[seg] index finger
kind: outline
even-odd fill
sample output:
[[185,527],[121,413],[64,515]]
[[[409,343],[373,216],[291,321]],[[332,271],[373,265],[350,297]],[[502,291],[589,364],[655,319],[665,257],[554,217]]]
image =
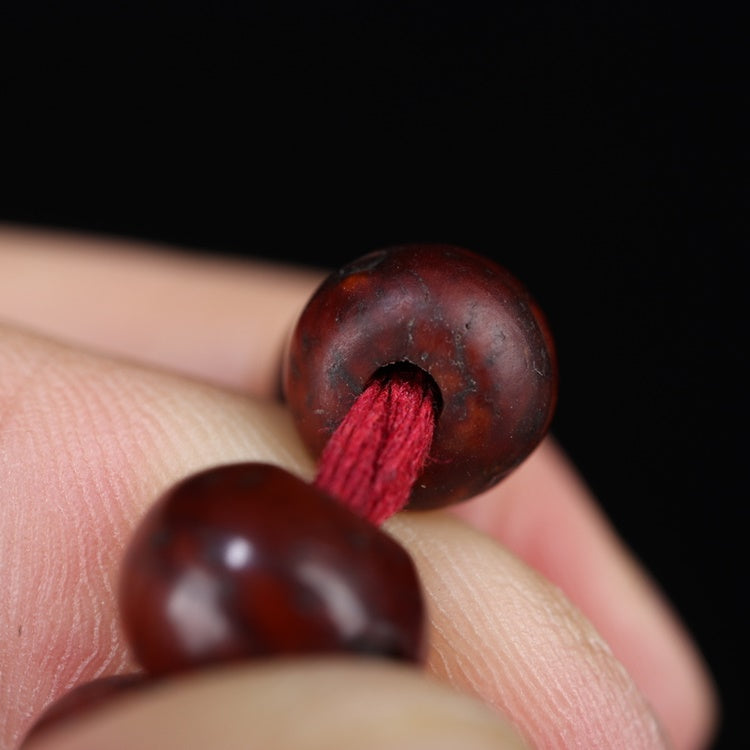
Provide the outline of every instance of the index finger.
[[203,379],[220,386],[259,396],[276,395],[283,344],[302,305],[323,277],[323,270],[260,261],[250,262],[156,244],[81,233],[44,231],[17,227],[0,228],[0,318],[79,346]]

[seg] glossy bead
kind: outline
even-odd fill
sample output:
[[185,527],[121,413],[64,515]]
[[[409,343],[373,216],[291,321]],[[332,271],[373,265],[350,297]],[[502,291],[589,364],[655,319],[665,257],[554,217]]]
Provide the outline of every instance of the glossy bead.
[[548,431],[557,399],[557,362],[552,338],[541,310],[521,283],[499,264],[464,248],[447,245],[408,245],[372,252],[342,267],[325,280],[306,305],[290,337],[283,375],[284,394],[301,436],[314,456],[319,457],[327,441],[375,372],[394,363],[409,363],[426,371],[433,378],[443,401],[427,465],[412,491],[409,508],[431,508],[467,499],[493,486],[527,457]]
[[418,662],[423,656],[424,618],[422,592],[411,556],[391,537],[307,483],[272,465],[248,463],[214,467],[183,480],[156,502],[140,524],[125,555],[120,585],[120,605],[124,627],[136,657],[151,675],[175,672],[206,664],[272,655],[337,652],[383,655]]

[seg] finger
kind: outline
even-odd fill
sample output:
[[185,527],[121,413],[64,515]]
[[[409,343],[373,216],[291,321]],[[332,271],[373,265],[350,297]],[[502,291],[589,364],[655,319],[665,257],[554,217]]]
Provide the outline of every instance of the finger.
[[613,649],[615,656],[624,664],[657,713],[676,748],[704,748],[717,723],[717,692],[701,655],[657,587],[622,544],[558,446],[549,439],[516,472],[490,492],[452,509],[453,513],[488,533],[558,586],[582,610]]
[[552,585],[488,537],[444,513],[434,512],[395,517],[389,521],[389,529],[412,553],[429,598],[431,636],[428,663],[431,672],[460,689],[476,695],[510,717],[535,748],[583,747],[662,748],[665,744],[655,715],[607,644],[571,603]]
[[171,247],[82,234],[7,228],[0,230],[0,319],[26,326],[68,342],[175,371],[257,395],[276,395],[283,345],[297,314],[323,276],[320,271],[257,261],[252,264]]
[[28,745],[30,750],[131,750],[138,747],[164,750],[245,750],[250,747],[271,750],[451,750],[520,750],[526,746],[508,723],[479,703],[425,677],[412,668],[372,660],[314,659],[285,662],[281,660],[242,668],[217,670],[166,684],[120,700],[103,709],[44,734]]
[[[617,589],[608,584],[606,576],[601,576],[601,587],[604,592],[601,601],[604,607],[609,607],[610,611],[615,612],[621,611],[617,601],[619,595]],[[535,515],[531,513],[528,517],[530,528],[533,528],[534,523],[544,526],[546,514],[546,510],[538,506],[534,506],[540,511]],[[677,708],[674,713],[680,713],[679,708],[682,704],[682,699],[678,692],[672,691],[669,694],[676,703]],[[564,575],[566,568],[566,561],[561,559],[559,568],[557,568],[557,575]],[[617,633],[614,633],[614,644],[618,651],[624,654],[623,658],[627,658],[627,649],[620,649],[616,641]],[[699,717],[702,715],[710,714],[710,710],[702,709],[694,714]],[[593,525],[590,530],[594,535],[600,533]],[[607,548],[608,541],[605,537],[603,540],[603,550]],[[573,570],[573,577],[581,573],[580,569],[579,571]],[[671,650],[677,654],[677,659],[681,658],[679,655],[679,649],[675,650]],[[631,637],[628,642],[632,644],[636,640]],[[565,524],[562,524],[562,529],[566,529]],[[605,633],[606,638],[610,638],[609,634]],[[636,645],[636,652],[641,647]],[[584,571],[590,575],[592,571]],[[551,477],[554,477],[554,472],[552,472]],[[567,531],[562,532],[563,536]],[[671,642],[669,637],[666,640]],[[596,570],[593,575],[596,576]],[[667,645],[667,649],[671,648]],[[570,566],[574,568],[577,566]],[[505,481],[511,481],[511,479]]]
[[[0,253],[0,263],[10,261],[12,273],[0,274],[0,306],[26,320],[97,346],[113,348],[236,387],[269,394],[278,372],[281,342],[317,279],[316,273],[284,278],[265,265],[234,264],[174,253],[137,251],[122,244],[98,239],[54,240],[54,235],[6,235],[5,254]],[[717,722],[716,694],[701,656],[660,593],[620,543],[563,457],[547,442],[527,463],[491,492],[457,508],[457,514],[499,540],[558,585],[591,619],[659,712],[680,747],[699,746]],[[248,358],[248,332],[254,337],[253,356]],[[140,299],[137,316],[132,314],[134,292]],[[683,695],[677,696],[673,684],[684,685]],[[270,288],[278,290],[279,297],[267,294]]]
[[[267,460],[309,477],[313,470],[282,407],[271,404],[261,405],[195,382],[116,363],[7,330],[1,332],[0,367],[4,374],[0,394],[0,470],[6,495],[0,510],[0,568],[6,572],[7,587],[0,611],[0,668],[3,674],[0,737],[4,747],[12,747],[41,709],[72,686],[101,675],[130,670],[134,667],[120,631],[114,596],[122,547],[145,508],[174,480],[206,466],[234,460]],[[480,631],[458,643],[457,653],[486,653],[485,666],[501,678],[492,683],[502,694],[528,697],[507,703],[532,739],[570,731],[570,722],[587,717],[586,736],[592,736],[610,716],[593,691],[582,689],[599,666],[606,667],[606,696],[628,721],[626,738],[638,730],[657,747],[641,697],[623,673],[598,652],[604,650],[575,610],[551,596],[548,583],[506,554],[490,539],[463,536],[460,525],[434,526],[415,514],[402,522],[404,541],[419,558],[424,533],[446,545],[455,538],[455,578],[442,580],[425,569],[427,593],[433,603],[460,601],[447,585],[468,588],[467,612],[474,594],[473,570],[485,571],[488,580],[505,581],[506,598],[492,616],[508,615],[504,627],[509,640],[526,644],[518,651],[525,659],[516,673],[504,657],[515,658]],[[579,666],[575,643],[593,641],[599,650],[588,667]],[[569,717],[567,704],[555,703],[558,691],[538,687],[540,682],[578,692]],[[537,648],[550,634],[549,601],[553,601],[551,622],[564,633],[549,650]],[[466,546],[480,550],[478,559],[459,556]],[[429,636],[440,644],[440,622]],[[482,641],[493,644],[491,652],[482,652]],[[492,572],[496,563],[508,572]],[[609,731],[621,731],[618,722]]]
[[208,466],[238,460],[268,460],[304,474],[311,467],[287,415],[279,405],[239,398],[202,384],[135,367],[130,367],[0,327],[0,486],[0,568],[3,572],[0,612],[0,748],[14,748],[21,734],[41,709],[73,685],[104,674],[128,671],[134,667],[121,633],[114,603],[121,550],[140,514],[166,487],[186,474]]

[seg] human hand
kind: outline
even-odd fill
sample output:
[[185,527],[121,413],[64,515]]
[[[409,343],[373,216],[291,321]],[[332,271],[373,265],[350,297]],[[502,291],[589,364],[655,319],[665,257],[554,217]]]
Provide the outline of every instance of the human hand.
[[[170,483],[201,468],[233,460],[268,460],[307,478],[315,471],[275,390],[284,337],[324,272],[218,260],[99,239],[7,229],[0,236],[0,363],[0,473],[3,488],[0,565],[5,574],[2,614],[0,749],[14,750],[43,708],[73,686],[102,675],[133,671],[135,666],[121,632],[114,595],[122,550],[143,511]],[[677,750],[705,747],[715,724],[717,699],[699,654],[665,602],[616,537],[561,450],[551,437],[513,474],[488,493],[448,510],[395,516],[384,525],[413,555],[425,588],[430,615],[429,652],[425,673],[398,665],[352,659],[283,660],[218,669],[122,699],[33,743],[38,748],[212,747],[361,748],[522,747],[663,748],[659,725]]]

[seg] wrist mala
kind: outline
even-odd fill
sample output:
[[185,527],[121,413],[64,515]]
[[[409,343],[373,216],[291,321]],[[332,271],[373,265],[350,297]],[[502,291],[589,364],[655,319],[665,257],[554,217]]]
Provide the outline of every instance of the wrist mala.
[[545,317],[525,287],[500,264],[464,248],[450,245],[411,244],[370,252],[340,268],[323,281],[302,311],[287,342],[282,368],[283,394],[303,442],[317,462],[317,472],[311,484],[275,465],[249,462],[215,466],[185,478],[166,491],[145,514],[124,552],[118,597],[123,629],[142,672],[101,678],[73,689],[44,712],[27,737],[127,690],[207,666],[268,656],[347,653],[397,659],[419,665],[427,654],[425,606],[417,570],[408,552],[380,527],[393,514],[441,507],[474,497],[500,482],[534,450],[549,429],[557,399],[558,377],[555,349]]

